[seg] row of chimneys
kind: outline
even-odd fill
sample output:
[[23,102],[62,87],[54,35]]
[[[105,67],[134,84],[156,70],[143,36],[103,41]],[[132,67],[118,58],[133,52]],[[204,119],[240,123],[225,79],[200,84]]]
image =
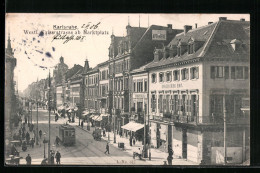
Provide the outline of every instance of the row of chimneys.
[[[188,25],[185,25],[184,28],[184,34],[185,34],[190,30],[192,29],[192,26]],[[227,20],[227,17],[219,17],[219,21]],[[209,21],[211,22],[208,22],[208,25],[212,24],[214,22]],[[245,19],[243,18],[241,18],[240,21],[245,21]],[[197,23],[195,23],[195,28],[197,28]],[[169,27],[169,24],[168,25]]]

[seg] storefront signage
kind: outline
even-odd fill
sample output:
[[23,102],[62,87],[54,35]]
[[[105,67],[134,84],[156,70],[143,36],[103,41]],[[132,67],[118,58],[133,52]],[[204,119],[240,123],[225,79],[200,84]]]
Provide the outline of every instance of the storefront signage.
[[152,40],[166,40],[166,30],[152,30]]
[[147,94],[135,94],[134,93],[133,98],[147,98]]
[[162,85],[162,88],[182,88],[183,87],[182,83],[178,84],[168,84]]

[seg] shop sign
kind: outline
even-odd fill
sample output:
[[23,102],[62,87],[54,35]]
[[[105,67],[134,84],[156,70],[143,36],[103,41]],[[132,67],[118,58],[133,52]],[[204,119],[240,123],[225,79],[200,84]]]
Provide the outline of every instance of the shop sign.
[[133,97],[136,98],[147,98],[147,94],[134,94]]
[[168,84],[162,85],[162,88],[182,88],[183,87],[182,83],[178,84]]
[[166,40],[166,30],[152,30],[152,40]]

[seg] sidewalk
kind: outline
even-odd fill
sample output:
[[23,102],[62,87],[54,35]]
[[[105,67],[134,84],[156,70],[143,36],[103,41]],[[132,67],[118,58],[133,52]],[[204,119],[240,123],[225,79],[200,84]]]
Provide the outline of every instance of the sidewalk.
[[[112,145],[117,148],[118,148],[118,143],[124,143],[124,150],[122,149],[125,153],[126,151],[132,158],[133,152],[138,152],[138,148],[143,148],[142,142],[140,141],[136,141],[135,145],[131,146],[130,147],[129,140],[130,139],[123,137],[118,136],[120,135],[116,135],[116,143],[114,143],[114,133],[112,132],[106,132],[106,136],[104,138],[102,135],[102,139],[106,141],[108,141],[110,145]],[[167,161],[168,153],[160,151],[159,149],[151,148],[151,160],[148,159],[150,158],[144,158],[147,163],[147,165],[163,165],[163,161]],[[176,156],[172,156],[174,157],[173,162],[172,160],[173,165],[197,165],[199,164],[189,161],[188,161],[185,159],[180,159]],[[84,123],[83,129],[79,126],[79,122],[77,118],[76,118],[74,123],[67,123],[69,124],[76,127],[81,129],[85,131],[90,134],[92,135],[93,131],[94,131],[95,127],[90,127],[90,130],[87,130],[87,125],[88,124]],[[67,118],[66,119],[60,118],[59,121],[63,120],[65,124],[67,120]],[[108,134],[110,138],[109,142],[108,139]],[[149,156],[149,152],[148,150],[148,154]]]

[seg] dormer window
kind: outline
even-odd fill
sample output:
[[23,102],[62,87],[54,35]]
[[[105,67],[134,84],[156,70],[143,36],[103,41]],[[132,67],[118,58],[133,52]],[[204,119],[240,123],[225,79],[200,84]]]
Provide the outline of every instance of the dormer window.
[[188,54],[193,54],[195,52],[194,45],[194,39],[191,38],[188,43],[188,48],[187,46],[188,52]]
[[230,42],[230,43],[233,50],[234,51],[236,51],[241,47],[242,43],[240,40],[234,39]]
[[181,47],[179,45],[177,48],[177,56],[181,56]]

